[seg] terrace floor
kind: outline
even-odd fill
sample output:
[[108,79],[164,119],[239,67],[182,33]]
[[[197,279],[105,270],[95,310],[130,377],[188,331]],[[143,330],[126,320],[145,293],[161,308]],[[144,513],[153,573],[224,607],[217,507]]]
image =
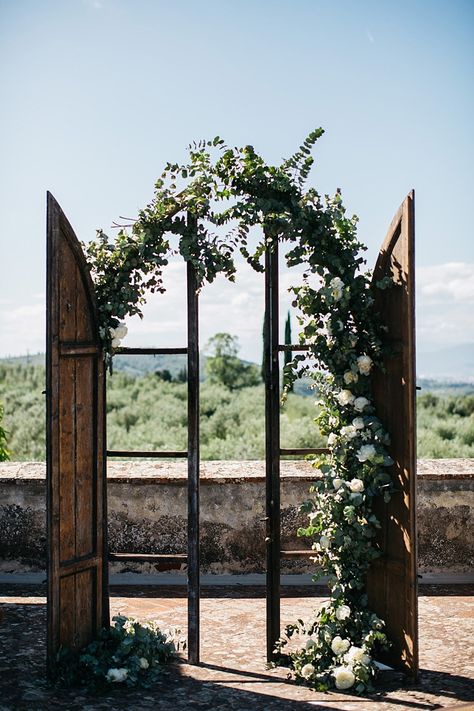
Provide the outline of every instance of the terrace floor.
[[[419,603],[420,623],[420,679],[416,685],[407,685],[400,676],[394,674],[380,682],[377,693],[368,699],[343,693],[317,693],[288,679],[288,670],[281,668],[267,669],[265,663],[265,593],[261,587],[204,587],[201,606],[202,660],[201,666],[192,666],[181,660],[167,667],[159,682],[145,690],[112,689],[105,695],[93,696],[77,690],[53,690],[44,685],[46,603],[44,586],[7,585],[0,593],[0,711],[58,709],[76,711],[169,709],[176,711],[187,709],[240,711],[254,709],[277,711],[337,709],[341,711],[420,711],[443,708],[474,709],[474,587],[465,585],[447,586],[421,586]],[[123,586],[111,588],[111,614],[120,613],[146,619],[159,619],[165,627],[180,627],[185,633],[187,604],[185,589],[175,587]],[[282,588],[282,621],[285,625],[299,617],[308,617],[325,599],[319,587]]]

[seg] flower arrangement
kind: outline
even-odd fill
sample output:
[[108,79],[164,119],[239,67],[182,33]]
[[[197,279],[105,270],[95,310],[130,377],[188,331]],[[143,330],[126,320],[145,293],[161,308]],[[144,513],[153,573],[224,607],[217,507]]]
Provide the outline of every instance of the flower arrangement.
[[92,642],[77,655],[65,650],[59,651],[54,679],[56,684],[70,686],[83,686],[91,690],[108,688],[114,685],[122,684],[128,687],[135,686],[148,686],[154,682],[163,669],[163,665],[173,657],[179,649],[185,647],[185,643],[179,637],[179,631],[161,631],[157,622],[140,622],[136,619],[123,616],[114,616],[110,628],[102,629],[97,639]]
[[[268,166],[252,147],[230,148],[219,137],[189,146],[190,160],[186,165],[169,164],[156,184],[155,197],[128,229],[122,228],[114,242],[102,232],[86,249],[96,287],[104,348],[110,356],[123,333],[120,322],[127,315],[140,314],[146,290],[163,291],[162,271],[172,253],[178,252],[195,267],[199,286],[212,281],[219,272],[234,280],[233,252],[238,249],[256,271],[263,271],[262,258],[266,250],[281,242],[289,244],[286,259],[288,266],[304,265],[303,283],[292,287],[294,302],[300,313],[300,342],[311,347],[304,355],[296,355],[285,369],[287,384],[304,372],[314,378],[320,404],[319,429],[327,437],[330,453],[315,460],[315,482],[302,509],[309,516],[308,526],[299,530],[299,535],[311,537],[320,575],[329,576],[331,600],[309,623],[290,626],[286,634],[304,633],[309,639],[301,650],[281,656],[298,677],[318,688],[354,688],[359,694],[369,688],[377,669],[374,659],[377,648],[388,644],[383,623],[368,607],[365,580],[371,561],[380,554],[374,539],[380,524],[374,512],[373,502],[379,497],[389,500],[393,487],[389,471],[392,462],[386,448],[390,441],[375,410],[370,386],[372,370],[381,367],[385,332],[375,308],[374,291],[391,286],[389,278],[373,284],[370,273],[363,271],[362,244],[356,236],[357,217],[347,217],[340,193],[322,198],[314,188],[304,189],[313,161],[311,150],[323,131],[318,128],[307,137],[297,152],[279,166]],[[250,253],[247,235],[256,226],[262,227],[262,239]],[[226,225],[231,229],[225,238],[216,237],[212,229]],[[279,651],[284,650],[288,637],[279,642]],[[169,242],[173,236],[179,239],[176,247]]]

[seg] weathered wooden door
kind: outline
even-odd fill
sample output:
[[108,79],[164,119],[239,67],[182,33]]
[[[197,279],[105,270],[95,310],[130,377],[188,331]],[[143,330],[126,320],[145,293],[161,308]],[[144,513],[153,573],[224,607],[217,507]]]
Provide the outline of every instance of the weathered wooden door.
[[106,543],[106,507],[104,438],[104,364],[99,336],[93,286],[81,247],[70,225],[54,197],[48,192],[47,199],[47,493],[48,555],[48,666],[52,668],[58,649],[62,647],[75,651],[93,639],[100,627],[109,623]]
[[388,504],[379,503],[376,512],[382,524],[379,539],[383,556],[374,562],[368,581],[370,606],[387,622],[387,634],[394,644],[385,659],[388,663],[416,677],[418,670],[417,572],[416,517],[416,485],[415,338],[414,245],[414,193],[410,192],[393,219],[382,247],[373,274],[374,282],[388,275],[394,282],[393,286],[383,291],[376,290],[376,305],[388,330],[390,353],[384,360],[385,372],[374,373],[374,400],[381,419],[391,436],[390,453],[395,463],[391,469],[396,491]]

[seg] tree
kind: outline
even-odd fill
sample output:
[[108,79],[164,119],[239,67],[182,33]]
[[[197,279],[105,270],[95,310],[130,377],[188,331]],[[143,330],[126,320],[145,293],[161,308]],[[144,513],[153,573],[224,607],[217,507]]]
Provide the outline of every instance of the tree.
[[[288,310],[287,318],[285,323],[285,327],[284,344],[288,346],[291,345],[291,322],[290,313]],[[292,360],[292,353],[288,350],[284,350],[284,383],[286,379],[285,376],[288,371],[288,367]],[[291,379],[287,384],[287,391],[293,392],[293,382]]]
[[207,343],[206,348],[211,354],[206,361],[206,371],[210,382],[220,384],[230,390],[234,390],[257,385],[260,381],[258,368],[252,364],[246,364],[240,360],[237,356],[239,349],[238,341],[237,337],[227,333],[220,332],[214,335]]

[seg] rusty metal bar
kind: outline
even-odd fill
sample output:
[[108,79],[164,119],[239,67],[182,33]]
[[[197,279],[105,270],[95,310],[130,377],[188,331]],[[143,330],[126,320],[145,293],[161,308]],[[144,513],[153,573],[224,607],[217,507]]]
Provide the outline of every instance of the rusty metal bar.
[[187,554],[152,554],[130,553],[109,553],[108,558],[110,562],[144,562],[157,563],[161,562],[168,563],[186,563],[187,559]]
[[324,454],[328,454],[331,450],[327,448],[282,448],[279,450],[281,456],[296,455]]
[[279,342],[279,303],[278,280],[278,243],[275,239],[274,244],[268,247],[265,254],[265,330],[264,334],[265,372],[265,429],[266,451],[266,610],[267,658],[268,662],[273,661],[275,644],[280,636],[280,411]]
[[107,457],[119,457],[142,458],[187,458],[189,452],[185,451],[137,451],[115,450],[106,450]]
[[119,347],[114,350],[114,355],[164,355],[187,354],[188,350],[186,347],[168,348],[156,348],[124,347]]
[[[199,467],[200,463],[199,442],[199,337],[197,279],[195,269],[191,262],[187,262],[187,318],[188,352],[187,364],[188,376],[188,659],[191,664],[198,664],[200,660],[200,569],[199,530]],[[197,220],[188,213],[188,225],[197,229]]]

